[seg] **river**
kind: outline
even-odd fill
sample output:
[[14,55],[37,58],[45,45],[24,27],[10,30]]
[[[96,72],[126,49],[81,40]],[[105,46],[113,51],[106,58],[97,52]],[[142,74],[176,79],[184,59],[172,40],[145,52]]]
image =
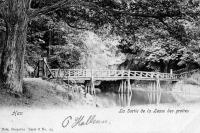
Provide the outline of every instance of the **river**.
[[128,106],[153,104],[158,104],[171,103],[175,103],[176,101],[172,94],[171,93],[159,92],[148,92],[137,90],[133,90],[132,93],[128,94],[120,94],[112,92],[102,92],[96,95],[96,101],[99,105],[100,106],[106,107],[119,106],[124,107]]

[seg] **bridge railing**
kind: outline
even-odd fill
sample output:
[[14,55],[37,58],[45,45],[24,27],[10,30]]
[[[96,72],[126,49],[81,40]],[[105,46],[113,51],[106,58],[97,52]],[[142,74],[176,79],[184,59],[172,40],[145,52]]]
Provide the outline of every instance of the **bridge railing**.
[[122,78],[141,79],[152,79],[171,80],[171,79],[175,80],[179,79],[178,80],[190,77],[193,74],[200,71],[200,69],[191,70],[191,71],[184,72],[177,74],[178,73],[172,74],[171,72],[169,73],[152,72],[142,71],[137,71],[123,70],[119,70],[101,69],[97,69],[99,70],[93,69],[51,69],[49,68],[47,63],[46,58],[44,58],[38,62],[38,65],[35,70],[36,75],[41,76],[40,67],[43,67],[42,72],[42,76],[44,76],[50,78],[71,78],[69,77],[76,78],[114,78],[112,79]]
[[130,75],[131,77],[142,78],[156,78],[158,74],[158,73],[153,72],[149,72],[137,71],[130,71]]
[[54,77],[59,78],[66,78],[71,77],[76,78],[91,78],[89,77],[100,78],[134,78],[153,79],[157,78],[164,79],[174,79],[178,77],[176,75],[172,75],[168,73],[150,72],[138,71],[120,70],[114,70],[102,69],[98,70],[92,69],[51,69],[51,73],[52,73]]
[[173,79],[174,80],[178,79],[182,79],[186,78],[190,76],[200,70],[195,70],[188,72],[184,72],[180,74],[161,73],[157,72],[153,72],[137,71],[121,70],[117,70],[99,69],[100,70],[92,69],[51,69],[51,71],[52,75],[56,78],[71,78],[69,77],[76,78],[92,78],[90,77],[99,78],[114,78],[112,79],[119,78],[124,78],[141,79],[154,79],[158,78],[162,80],[166,79],[167,80]]

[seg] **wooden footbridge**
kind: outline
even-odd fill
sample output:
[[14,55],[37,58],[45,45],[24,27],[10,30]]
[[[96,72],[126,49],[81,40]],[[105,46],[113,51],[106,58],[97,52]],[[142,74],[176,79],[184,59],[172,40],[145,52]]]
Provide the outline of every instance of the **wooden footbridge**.
[[94,81],[114,81],[118,80],[122,81],[118,91],[121,92],[131,92],[131,85],[130,81],[133,80],[140,80],[155,81],[155,85],[158,90],[160,87],[160,81],[178,81],[189,77],[193,74],[199,71],[199,69],[181,73],[179,74],[167,73],[153,72],[141,71],[121,70],[100,69],[96,70],[97,69],[50,69],[45,59],[43,59],[38,62],[37,68],[35,69],[35,73],[36,77],[41,77],[53,79],[59,79],[65,81],[75,81],[73,80],[79,81],[81,80],[88,81],[88,83],[86,86],[86,91],[90,91],[91,93],[95,93],[94,86]]
[[153,81],[158,79],[161,81],[178,81],[185,78],[189,77],[191,75],[196,72],[196,70],[192,72],[188,73],[189,72],[178,74],[163,73],[157,72],[138,71],[123,70],[119,70],[101,69],[60,69],[50,69],[51,75],[52,77],[50,78],[60,78],[64,80],[89,80],[92,78],[96,80],[106,81],[110,81],[115,80],[113,81],[126,79],[137,80],[153,80]]

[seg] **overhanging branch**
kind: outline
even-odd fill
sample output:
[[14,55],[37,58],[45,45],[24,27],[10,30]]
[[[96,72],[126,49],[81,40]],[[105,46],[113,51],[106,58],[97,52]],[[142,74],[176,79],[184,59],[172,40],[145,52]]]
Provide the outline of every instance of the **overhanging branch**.
[[181,16],[181,14],[173,13],[158,14],[137,12],[132,12],[129,10],[120,10],[107,8],[98,6],[96,3],[92,2],[85,2],[81,0],[62,0],[58,2],[51,6],[43,7],[42,9],[32,10],[28,13],[29,17],[32,18],[37,16],[41,14],[47,14],[47,13],[55,11],[60,9],[64,7],[66,8],[69,7],[83,7],[91,9],[98,11],[104,11],[112,15],[114,13],[125,15],[127,15],[135,17],[142,17],[160,19],[158,18],[174,17]]
[[30,12],[28,14],[30,18],[33,18],[41,14],[46,14],[52,12],[53,12],[62,8],[65,7],[65,8],[70,7],[83,7],[94,8],[96,7],[92,7],[91,3],[89,2],[84,2],[81,0],[62,0],[58,2],[51,6],[44,7],[41,9],[34,10],[30,10]]
[[30,11],[31,7],[32,0],[27,0],[27,4],[26,2],[27,6],[26,5],[28,11],[29,9]]
[[84,27],[80,27],[73,25],[69,22],[66,22],[69,27],[74,28],[80,30],[91,30],[88,28]]
[[64,5],[67,4],[68,0],[61,0],[63,1],[58,1],[60,2],[53,4],[55,5],[44,7],[41,9],[35,9],[35,10],[30,8],[28,12],[28,16],[31,18],[33,18],[41,14],[45,14],[49,12],[57,10]]

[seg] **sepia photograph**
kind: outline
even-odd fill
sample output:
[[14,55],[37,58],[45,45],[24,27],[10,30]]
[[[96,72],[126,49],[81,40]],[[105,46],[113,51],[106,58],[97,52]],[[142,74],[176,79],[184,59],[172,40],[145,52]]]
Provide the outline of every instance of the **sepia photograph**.
[[200,0],[0,0],[0,133],[105,133],[200,133],[200,98]]

